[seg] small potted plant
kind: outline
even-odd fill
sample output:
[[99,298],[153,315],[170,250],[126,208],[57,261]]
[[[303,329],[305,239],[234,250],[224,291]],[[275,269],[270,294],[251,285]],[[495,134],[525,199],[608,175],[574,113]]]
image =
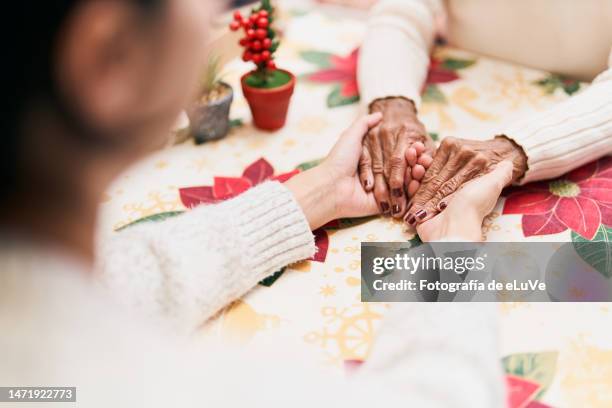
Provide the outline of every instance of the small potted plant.
[[285,125],[290,99],[294,91],[296,79],[294,75],[286,70],[278,69],[274,60],[279,44],[276,32],[272,27],[274,19],[274,9],[271,4],[270,0],[262,0],[259,6],[253,9],[249,17],[243,17],[239,11],[234,12],[234,19],[229,26],[232,31],[244,30],[244,36],[239,43],[245,50],[243,54],[243,61],[255,63],[256,69],[242,76],[241,83],[243,93],[249,104],[255,126],[264,130],[278,130]]
[[230,85],[222,81],[219,76],[219,58],[212,55],[202,76],[200,91],[197,98],[187,111],[190,122],[190,129],[196,143],[199,144],[208,141],[220,139],[224,137],[228,134],[230,127],[229,115],[230,111],[230,107],[233,100],[233,90]]

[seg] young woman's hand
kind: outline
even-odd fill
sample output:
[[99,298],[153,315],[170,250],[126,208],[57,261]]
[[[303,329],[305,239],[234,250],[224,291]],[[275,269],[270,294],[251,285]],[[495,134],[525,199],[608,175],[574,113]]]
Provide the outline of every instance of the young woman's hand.
[[325,160],[318,166],[297,175],[284,184],[293,192],[293,193],[305,214],[313,230],[334,219],[346,217],[358,217],[372,215],[379,213],[374,194],[364,191],[359,179],[357,169],[362,150],[362,142],[364,137],[370,129],[378,125],[383,117],[379,112],[360,118],[347,130],[343,133]]
[[447,239],[478,241],[482,240],[482,227],[483,219],[493,210],[503,188],[511,183],[513,172],[513,163],[509,161],[504,161],[497,164],[491,172],[467,183],[458,191],[442,200],[438,205],[439,214],[421,224],[417,225],[417,231],[421,239],[426,242]]

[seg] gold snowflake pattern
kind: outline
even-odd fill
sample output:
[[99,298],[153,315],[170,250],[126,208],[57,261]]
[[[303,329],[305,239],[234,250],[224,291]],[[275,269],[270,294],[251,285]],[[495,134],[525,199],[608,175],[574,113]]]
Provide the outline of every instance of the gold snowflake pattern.
[[545,96],[542,89],[526,79],[523,70],[516,68],[511,76],[503,76],[498,74],[494,76],[494,80],[493,92],[497,95],[493,98],[497,101],[508,104],[509,109],[516,110],[527,105],[537,108],[541,107],[541,101]]
[[563,367],[562,371],[564,375],[561,381],[561,388],[568,406],[586,406],[595,408],[612,406],[612,350],[599,347],[591,344],[586,340],[584,335],[580,335],[577,340],[573,341],[568,352],[563,354]]
[[500,213],[498,212],[492,212],[484,218],[483,222],[482,231],[483,236],[484,240],[486,240],[489,232],[494,231],[498,231],[502,228],[497,223],[496,225],[495,220],[500,217]]
[[336,294],[336,287],[328,284],[329,285],[322,286],[319,293],[324,297],[328,297],[333,296]]
[[123,210],[128,213],[127,219],[118,223],[113,227],[116,229],[120,228],[136,220],[154,215],[160,213],[180,210],[183,209],[176,191],[169,193],[164,193],[157,191],[155,191],[148,194],[148,199],[144,202],[127,204],[123,206]]
[[365,303],[360,303],[349,307],[340,308],[328,306],[322,309],[325,325],[320,331],[314,331],[305,335],[304,340],[308,343],[317,345],[323,349],[330,364],[339,364],[343,361],[351,359],[366,359],[373,342],[376,323],[382,318],[382,312],[374,309],[381,309],[385,306]]

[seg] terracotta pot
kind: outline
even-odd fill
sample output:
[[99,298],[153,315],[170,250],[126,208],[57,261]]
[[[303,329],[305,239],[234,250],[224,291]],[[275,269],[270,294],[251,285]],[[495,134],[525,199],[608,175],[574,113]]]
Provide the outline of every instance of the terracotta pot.
[[209,102],[205,104],[197,103],[191,106],[188,110],[191,131],[197,144],[203,143],[207,141],[215,140],[223,138],[228,134],[230,127],[229,116],[231,104],[233,100],[233,91],[230,85],[221,82],[222,87],[223,86],[230,90],[223,98]]
[[291,80],[286,84],[276,88],[266,89],[252,87],[246,84],[246,78],[254,72],[248,73],[242,76],[241,81],[243,93],[249,104],[252,114],[254,123],[256,127],[264,130],[273,131],[282,128],[285,124],[290,100],[295,88],[296,79],[294,75],[288,71],[282,70],[290,76]]

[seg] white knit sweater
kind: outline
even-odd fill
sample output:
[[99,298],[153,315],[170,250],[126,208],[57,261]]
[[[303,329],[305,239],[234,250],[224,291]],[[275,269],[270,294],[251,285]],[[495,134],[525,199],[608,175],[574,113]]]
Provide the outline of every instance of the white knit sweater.
[[198,208],[174,219],[155,224],[144,224],[118,233],[103,246],[96,275],[60,250],[45,248],[27,241],[4,238],[0,252],[0,385],[77,385],[78,407],[222,407],[331,406],[364,407],[385,403],[416,407],[502,407],[505,402],[497,346],[495,308],[484,304],[399,304],[392,308],[382,325],[370,357],[357,375],[342,379],[313,368],[297,353],[280,353],[278,349],[292,349],[291,344],[271,345],[269,350],[239,350],[224,346],[192,343],[184,333],[192,331],[221,308],[250,290],[257,282],[283,266],[313,255],[314,241],[305,218],[289,190],[277,182],[267,182],[224,204]]
[[[372,11],[368,33],[361,50],[359,65],[359,82],[363,105],[368,106],[374,100],[390,96],[403,96],[420,105],[420,91],[426,78],[430,52],[437,31],[446,34],[450,43],[459,47],[521,64],[590,80],[598,73],[605,70],[607,55],[612,66],[612,2],[605,0],[579,1],[539,0],[382,0]],[[599,75],[587,90],[545,112],[532,114],[490,136],[504,135],[512,139],[523,148],[528,158],[528,170],[520,183],[552,178],[612,152],[612,67]]]

